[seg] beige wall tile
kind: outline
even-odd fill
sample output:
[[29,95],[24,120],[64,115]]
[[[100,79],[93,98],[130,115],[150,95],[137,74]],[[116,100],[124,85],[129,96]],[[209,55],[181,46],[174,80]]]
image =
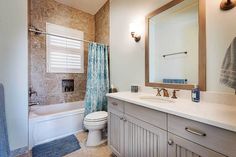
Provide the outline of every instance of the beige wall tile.
[[103,7],[99,10],[95,16],[95,33],[96,31],[95,38],[96,42],[103,43],[109,45],[109,34],[110,28],[109,23],[110,13],[109,15],[110,11],[110,1],[108,0]]
[[[30,56],[29,71],[30,86],[38,92],[38,96],[33,96],[31,101],[38,101],[43,105],[60,103],[65,102],[70,102],[84,100],[86,87],[87,69],[87,60],[88,46],[85,42],[85,59],[84,57],[85,65],[85,74],[54,74],[46,72],[46,39],[44,35],[37,36],[31,33],[29,37],[30,40],[29,45],[30,50],[29,55]],[[34,26],[41,30],[45,31],[46,27],[46,22],[48,22],[83,31],[85,40],[95,41],[95,18],[94,16],[59,3],[53,0],[30,0],[30,20],[29,24]],[[75,83],[75,91],[68,93],[63,93],[62,90],[61,83],[62,79],[74,79]]]

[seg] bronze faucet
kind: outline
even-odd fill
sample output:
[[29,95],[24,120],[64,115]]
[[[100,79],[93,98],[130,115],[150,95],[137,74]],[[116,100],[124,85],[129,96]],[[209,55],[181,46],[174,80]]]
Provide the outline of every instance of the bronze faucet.
[[[163,88],[162,89],[158,88],[155,88],[153,89],[157,89],[157,93],[156,96],[161,96],[161,91],[163,91],[163,97],[169,97],[169,94],[167,89]],[[171,98],[173,99],[177,99],[176,92],[180,90],[173,90],[173,94]]]
[[164,88],[160,89],[159,88],[155,88],[153,89],[157,89],[157,93],[156,96],[161,96],[161,91],[163,91],[163,96],[165,97],[169,97],[169,95],[168,90]]

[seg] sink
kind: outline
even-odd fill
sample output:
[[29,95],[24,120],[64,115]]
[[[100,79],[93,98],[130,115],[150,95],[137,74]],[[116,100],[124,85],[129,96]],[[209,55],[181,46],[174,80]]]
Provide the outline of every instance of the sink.
[[163,103],[174,103],[174,101],[167,98],[164,98],[156,96],[140,96],[139,98],[143,100],[150,101],[150,102]]

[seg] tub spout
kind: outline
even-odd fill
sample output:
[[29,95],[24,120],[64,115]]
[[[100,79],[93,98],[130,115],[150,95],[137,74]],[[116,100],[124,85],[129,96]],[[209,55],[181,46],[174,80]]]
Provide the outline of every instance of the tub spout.
[[38,102],[29,102],[29,106],[33,106],[40,105],[40,103]]

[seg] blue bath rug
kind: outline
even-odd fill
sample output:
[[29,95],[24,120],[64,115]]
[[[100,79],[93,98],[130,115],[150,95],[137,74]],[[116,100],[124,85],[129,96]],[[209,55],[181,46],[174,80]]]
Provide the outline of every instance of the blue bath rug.
[[75,136],[76,135],[72,135],[61,139],[55,140],[51,142],[36,146],[32,149],[32,156],[35,157],[61,157],[71,153],[81,148],[79,142]]

